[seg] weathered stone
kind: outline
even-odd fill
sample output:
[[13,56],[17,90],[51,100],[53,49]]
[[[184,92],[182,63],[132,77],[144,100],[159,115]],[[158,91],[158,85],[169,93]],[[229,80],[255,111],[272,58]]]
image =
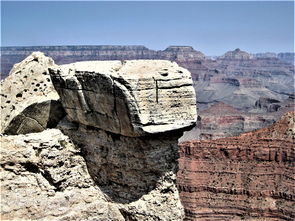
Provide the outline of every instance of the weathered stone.
[[26,135],[10,136],[1,136],[1,152],[0,156],[1,164],[0,172],[1,188],[1,220],[110,220],[124,220],[124,218],[116,205],[108,201],[106,197],[94,183],[87,171],[87,167],[79,149],[73,145],[69,138],[56,129],[51,129],[38,133],[34,133]]
[[75,126],[70,128],[68,123],[63,121],[59,126],[74,142],[78,146],[80,146],[86,161],[89,173],[95,182],[108,197],[114,202],[118,203],[121,212],[127,220],[182,220],[184,216],[183,208],[180,201],[178,191],[176,187],[176,173],[178,169],[178,150],[177,141],[181,134],[179,132],[175,134],[163,133],[151,136],[133,137],[123,136],[80,124],[78,130]]
[[[171,166],[175,170],[176,163],[172,157],[169,165],[164,165],[165,157],[161,154],[171,155],[168,147],[162,150],[154,142],[151,151],[139,149],[135,150],[136,143],[131,144],[132,140],[128,141],[126,137],[117,142],[112,140],[112,136],[100,131],[100,138],[93,139],[98,134],[89,130],[79,136],[84,136],[84,146],[86,140],[91,141],[87,149],[98,140],[101,145],[91,151],[95,154],[92,159],[92,163],[100,164],[101,168],[95,168],[84,160],[83,156],[86,149],[74,146],[71,140],[56,129],[50,129],[39,133],[14,136],[1,136],[1,166],[0,170],[1,190],[1,219],[6,220],[182,220],[184,216],[183,210],[175,183],[175,173],[168,172]],[[106,185],[97,186],[87,171],[99,170],[109,173],[110,178]],[[110,190],[117,185],[116,193],[127,196],[129,187],[130,195],[137,196],[123,202],[114,194],[110,194]],[[154,187],[149,178],[158,176],[152,173],[160,172],[160,168],[168,170],[157,182]],[[110,145],[119,144],[124,148],[118,153],[114,152],[119,149],[107,147],[103,148],[108,143]],[[141,191],[140,186],[144,191],[149,185],[150,191],[146,192]],[[104,174],[102,182],[106,181],[108,175]],[[104,158],[99,160],[100,151]],[[129,151],[128,145],[134,145]],[[106,164],[106,160],[111,160],[110,164]],[[164,146],[159,139],[158,144]],[[144,160],[151,160],[145,164]],[[120,178],[120,171],[124,177]],[[148,158],[143,156],[148,153]],[[150,169],[143,167],[150,166]],[[121,186],[125,181],[126,185]],[[130,158],[130,163],[126,158]],[[132,162],[137,164],[132,166]],[[124,192],[119,193],[120,189]],[[123,157],[124,152],[126,157]],[[115,167],[122,166],[122,168]]]
[[48,67],[54,67],[54,61],[40,52],[34,52],[24,60],[14,66],[9,75],[5,80],[1,82],[1,125],[0,132],[8,134],[22,134],[42,131],[46,128],[55,126],[61,118],[65,116],[65,113],[59,101],[59,97],[52,84],[48,71]]
[[50,69],[50,73],[55,87],[59,94],[63,105],[67,113],[70,120],[105,130],[110,132],[127,136],[139,136],[147,134],[154,134],[174,130],[191,126],[195,124],[197,116],[196,109],[196,99],[190,73],[187,70],[180,67],[174,62],[159,60],[133,60],[129,61],[99,61],[79,62],[67,65],[62,65],[61,68]]
[[[57,126],[70,138],[62,134],[57,130],[47,130],[41,133],[15,137],[5,137],[3,143],[7,142],[1,158],[3,179],[11,173],[15,174],[3,184],[3,193],[8,200],[2,212],[4,218],[46,219],[68,219],[113,220],[183,220],[184,212],[176,185],[176,179],[178,152],[177,141],[185,128],[193,126],[196,118],[196,99],[189,72],[168,61],[112,61],[110,62],[86,62],[67,65],[50,69],[54,85],[61,97],[61,101],[68,114]],[[19,195],[24,200],[12,205],[8,202],[14,202]],[[23,178],[23,185],[16,185],[16,192],[11,191],[15,183],[19,184]],[[38,205],[32,204],[38,200]],[[33,200],[27,199],[30,195]]]
[[95,182],[112,201],[117,202],[124,217],[128,220],[182,220],[184,214],[176,185],[176,179],[178,152],[178,139],[186,128],[194,125],[196,120],[196,100],[190,73],[176,64],[168,61],[157,61],[135,60],[137,61],[80,62],[68,65],[64,65],[56,69],[49,69],[55,87],[60,95],[63,106],[68,114],[66,119],[60,122],[58,127],[73,140],[76,145],[81,147],[90,174]]

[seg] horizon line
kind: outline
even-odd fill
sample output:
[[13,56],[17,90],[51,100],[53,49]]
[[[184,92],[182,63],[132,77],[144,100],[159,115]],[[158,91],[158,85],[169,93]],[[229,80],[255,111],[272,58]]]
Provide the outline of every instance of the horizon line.
[[[163,51],[169,48],[170,47],[190,47],[194,50],[202,53],[206,56],[217,56],[216,54],[214,55],[207,55],[203,52],[195,49],[194,46],[190,45],[170,45],[163,49],[152,49],[144,45],[135,45],[137,44],[131,45],[124,45],[114,44],[102,45],[88,44],[82,45],[78,44],[74,44],[70,45],[66,44],[64,45],[30,45],[12,46],[13,45],[5,46],[0,45],[1,49],[3,48],[13,48],[20,47],[18,48],[33,47],[59,47],[78,46],[86,47],[101,46],[106,46],[125,47],[143,47],[149,50],[156,51]],[[246,52],[250,54],[269,53],[279,54],[280,53],[295,53],[294,51],[284,51],[276,52],[270,51],[250,52],[241,49],[241,51],[242,51]],[[239,47],[232,49],[224,52],[224,53],[238,49],[240,49]]]

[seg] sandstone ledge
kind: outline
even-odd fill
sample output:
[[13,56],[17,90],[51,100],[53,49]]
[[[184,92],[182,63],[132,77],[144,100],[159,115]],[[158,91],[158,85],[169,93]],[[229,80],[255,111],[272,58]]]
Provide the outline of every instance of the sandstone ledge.
[[99,61],[79,62],[67,65],[63,65],[57,69],[50,69],[50,73],[55,87],[61,97],[62,103],[67,113],[70,120],[126,136],[138,136],[149,134],[159,133],[187,127],[194,125],[197,117],[195,92],[193,87],[190,73],[185,69],[180,67],[174,62],[159,60],[131,60],[129,61]]

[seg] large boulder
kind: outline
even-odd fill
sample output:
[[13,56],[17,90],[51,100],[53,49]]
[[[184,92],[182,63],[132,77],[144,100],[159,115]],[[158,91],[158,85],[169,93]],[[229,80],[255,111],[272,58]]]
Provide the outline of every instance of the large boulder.
[[175,130],[182,128],[189,127],[195,124],[197,116],[196,109],[196,98],[191,77],[190,72],[185,69],[180,67],[174,62],[159,60],[132,60],[128,61],[97,61],[79,62],[67,65],[63,65],[59,68],[53,68],[49,69],[54,85],[60,96],[61,100],[70,120],[105,130],[117,134],[121,134],[127,136],[139,136],[149,134],[153,134]]
[[42,131],[46,128],[50,128],[56,126],[58,122],[65,114],[65,113],[59,101],[59,96],[53,86],[47,68],[55,66],[54,61],[40,52],[34,52],[20,63],[15,64],[8,77],[3,81],[1,81],[1,123],[0,132],[8,134],[23,134]]

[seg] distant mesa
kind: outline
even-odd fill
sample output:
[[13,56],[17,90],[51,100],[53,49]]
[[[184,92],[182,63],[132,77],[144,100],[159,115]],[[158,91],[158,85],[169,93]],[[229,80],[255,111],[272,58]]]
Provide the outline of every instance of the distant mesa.
[[206,57],[202,52],[198,51],[196,51],[193,47],[189,46],[169,46],[169,47],[162,51],[159,51],[159,55],[161,59],[166,59],[180,61],[185,61],[194,59],[199,60],[205,59]]
[[231,59],[242,60],[246,60],[252,58],[252,56],[248,53],[239,49],[240,48],[238,48],[233,51],[229,51],[227,52],[222,56],[218,58],[222,59]]
[[181,52],[196,52],[192,46],[169,46],[169,47],[164,50],[164,51],[168,51]]

